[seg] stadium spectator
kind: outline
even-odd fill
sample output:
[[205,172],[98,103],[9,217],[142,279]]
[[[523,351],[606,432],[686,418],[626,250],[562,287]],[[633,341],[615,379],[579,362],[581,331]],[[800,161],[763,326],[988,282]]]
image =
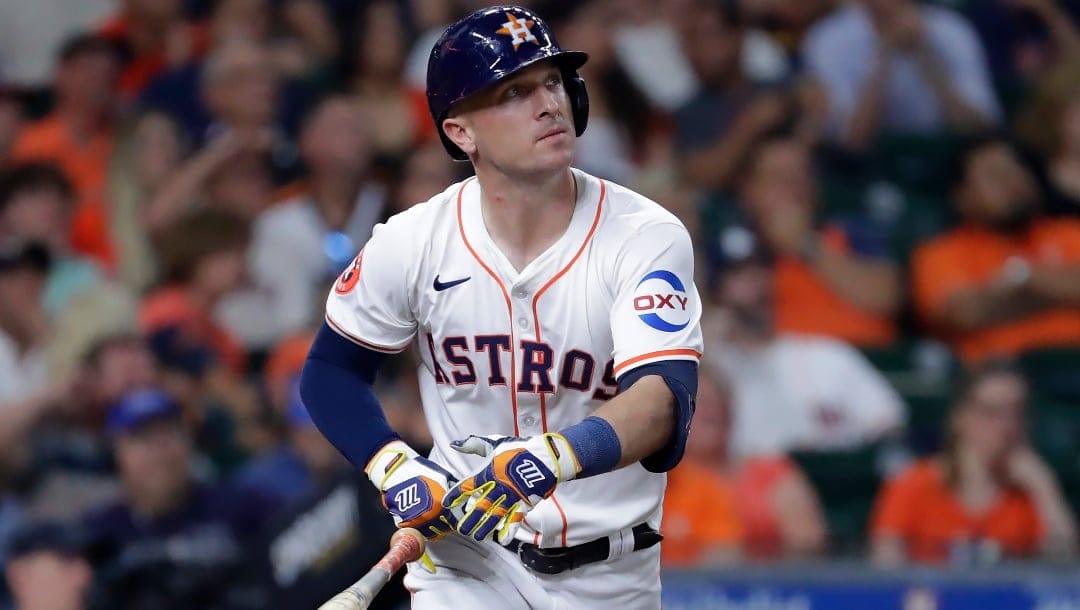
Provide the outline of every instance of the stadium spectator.
[[1001,559],[1039,556],[1068,557],[1075,555],[1078,540],[1076,525],[1052,472],[1029,446],[1024,423],[1030,393],[1024,377],[1010,362],[990,361],[971,372],[949,417],[946,444],[941,454],[915,463],[888,482],[879,495],[871,528],[873,560],[880,565],[895,566],[907,561],[939,563],[949,561],[961,566],[976,563],[992,563]]
[[248,255],[250,276],[255,288],[237,295],[226,304],[224,313],[227,324],[242,336],[246,345],[265,349],[282,336],[308,328],[320,318],[328,286],[352,260],[371,234],[372,227],[388,214],[385,187],[373,178],[370,166],[369,130],[361,111],[349,98],[334,95],[319,103],[312,111],[301,131],[299,146],[307,174],[291,190],[289,197],[266,209],[254,222],[252,241]]
[[944,8],[923,5],[915,0],[862,0],[844,6],[818,23],[807,34],[802,50],[808,74],[822,83],[829,97],[828,134],[835,143],[857,150],[869,149],[880,134],[903,132],[931,134],[947,130],[974,130],[997,123],[1002,117],[981,44],[970,24],[961,16]]
[[117,93],[126,101],[132,101],[154,78],[170,68],[176,68],[196,59],[206,52],[209,42],[205,25],[190,22],[184,18],[182,0],[122,0],[118,11],[98,26],[97,35],[122,47],[128,56],[117,84]]
[[426,201],[444,189],[446,184],[451,184],[461,179],[461,166],[456,164],[449,158],[440,142],[433,141],[416,148],[404,163],[400,178],[396,184],[396,188],[391,199],[391,213],[402,211],[418,203]]
[[52,84],[50,80],[54,73],[56,54],[70,37],[107,16],[114,8],[115,0],[40,0],[28,3],[22,0],[0,0],[0,73],[5,84],[29,91],[46,89]]
[[40,244],[6,241],[0,243],[0,455],[0,462],[25,444],[28,430],[45,415],[62,407],[71,395],[74,378],[50,376],[45,357],[45,349],[51,334],[47,315],[42,306],[44,286],[50,263],[48,250]]
[[13,603],[13,610],[87,610],[94,576],[93,570],[87,558],[88,553],[87,542],[74,525],[49,521],[27,523],[16,532],[11,542],[4,572]]
[[1075,219],[1046,217],[1041,209],[1041,196],[1034,179],[1007,141],[993,136],[974,140],[958,156],[953,195],[962,225],[917,247],[912,257],[912,282],[915,305],[922,319],[951,344],[965,362],[972,362],[995,355],[1012,354],[1043,346],[1080,346],[1080,224]]
[[897,434],[905,423],[904,403],[883,377],[852,346],[832,338],[787,332],[776,325],[774,275],[779,271],[755,234],[735,228],[722,238],[717,263],[720,267],[716,295],[719,311],[702,325],[710,346],[703,362],[723,373],[730,386],[734,422],[730,448],[735,456],[774,455],[797,449],[820,450],[854,448]]
[[1075,22],[1080,18],[1080,7],[1074,3],[1054,0],[996,0],[988,2],[967,2],[963,10],[980,36],[995,80],[1001,90],[1015,95],[1024,93],[1024,89],[1060,62],[1080,57],[1080,35]]
[[266,41],[245,36],[231,36],[215,42],[203,60],[165,73],[153,81],[144,92],[140,101],[143,109],[166,112],[181,129],[185,140],[197,151],[230,134],[238,141],[259,143],[262,150],[269,152],[277,178],[286,179],[296,170],[297,154],[291,138],[298,109],[303,107],[306,89],[285,81],[275,63],[270,44]]
[[102,281],[102,271],[94,261],[76,254],[72,251],[70,240],[71,221],[76,201],[72,184],[55,164],[44,162],[30,162],[14,165],[0,172],[0,239],[11,238],[40,243],[47,247],[52,261],[46,283],[43,303],[47,314],[53,317],[67,307],[72,298]]
[[156,254],[151,244],[152,238],[176,216],[159,209],[154,210],[149,203],[157,201],[157,194],[179,168],[183,159],[184,147],[178,127],[167,115],[161,112],[149,111],[135,115],[119,134],[111,163],[108,189],[111,215],[110,226],[117,259],[115,274],[118,280],[138,291],[145,289],[154,281],[157,270]]
[[342,456],[317,429],[300,397],[298,383],[294,378],[286,410],[287,431],[284,443],[274,450],[250,460],[236,475],[236,482],[244,487],[262,490],[268,495],[282,498],[288,501],[299,500],[310,496],[348,468],[348,463]]
[[240,374],[244,369],[244,354],[239,342],[214,320],[213,312],[218,303],[239,285],[243,274],[245,250],[249,240],[249,229],[245,222],[229,214],[207,210],[187,216],[160,243],[163,285],[145,297],[140,314],[140,326],[143,332],[150,335],[173,330],[183,335],[188,345],[201,345],[209,350],[209,356],[235,374]]
[[809,149],[797,140],[781,136],[765,140],[750,152],[740,186],[741,207],[775,259],[775,323],[778,331],[823,335],[864,347],[889,345],[896,337],[895,316],[902,300],[899,270],[889,258],[887,247],[867,220],[852,219],[844,223],[821,222],[818,218],[819,190]]
[[24,123],[23,113],[24,109],[23,95],[17,90],[11,87],[0,86],[0,161],[6,160],[13,146]]
[[754,82],[745,75],[740,59],[746,33],[736,3],[702,1],[694,4],[693,19],[688,19],[681,33],[685,53],[700,83],[698,92],[677,110],[674,116],[677,149],[684,178],[696,187],[710,191],[722,191],[730,188],[744,158],[763,137],[789,120],[794,110],[792,100],[782,91],[773,86]]
[[580,76],[588,83],[590,108],[588,128],[578,141],[575,157],[576,166],[593,175],[623,183],[633,179],[636,170],[635,161],[642,158],[648,139],[655,137],[657,127],[644,94],[640,92],[618,62],[614,52],[613,39],[616,25],[610,17],[616,8],[612,0],[595,0],[572,7],[569,13],[552,23],[558,32],[561,46],[589,53],[589,60],[579,71]]
[[94,545],[103,551],[98,565],[104,592],[112,602],[111,608],[174,608],[178,610],[226,608],[229,590],[244,564],[244,545],[258,535],[275,506],[275,501],[258,492],[227,485],[202,483],[192,477],[192,442],[181,423],[181,408],[170,395],[156,388],[129,393],[110,409],[106,422],[124,492],[124,499],[85,516],[83,522]]
[[161,242],[163,284],[144,298],[139,315],[140,328],[173,383],[181,389],[183,402],[193,405],[200,434],[197,441],[219,469],[228,470],[239,464],[248,453],[258,453],[276,444],[276,438],[264,417],[265,410],[254,390],[244,379],[248,356],[236,335],[220,322],[215,311],[229,294],[236,290],[243,278],[250,229],[245,221],[227,213],[205,210],[184,218]]
[[433,126],[423,91],[411,88],[402,73],[406,58],[406,33],[395,3],[388,0],[374,0],[362,10],[359,27],[359,39],[354,72],[350,77],[349,91],[358,97],[364,116],[368,119],[371,145],[376,161],[394,167],[404,159],[412,148],[434,136]]
[[12,149],[11,158],[17,161],[51,161],[57,163],[71,180],[77,194],[78,202],[72,223],[72,246],[74,251],[97,259],[108,268],[112,263],[114,255],[108,231],[105,192],[108,162],[112,150],[115,118],[113,93],[120,66],[116,49],[110,42],[88,35],[80,35],[69,40],[61,50],[54,83],[55,102],[52,112],[46,117],[23,128]]
[[[744,535],[744,526],[737,508],[737,493],[732,482],[724,474],[726,452],[716,447],[727,443],[728,422],[715,422],[714,412],[725,409],[722,403],[726,399],[709,375],[700,375],[695,426],[689,438],[684,458],[677,467],[668,473],[668,485],[665,492],[661,529],[665,537],[661,552],[661,563],[667,567],[716,567],[733,563],[741,558]],[[700,425],[702,419],[706,420],[704,426]]]
[[798,466],[782,453],[739,457],[732,450],[733,419],[730,388],[712,368],[706,366],[699,378],[699,389],[694,427],[687,448],[697,463],[707,465],[721,476],[734,493],[737,522],[741,525],[741,555],[745,561],[767,561],[816,555],[824,551],[827,534],[825,519],[816,492]]
[[1026,148],[1038,153],[1045,169],[1045,179],[1048,189],[1047,212],[1053,215],[1080,215],[1080,101],[1080,60],[1073,60],[1056,67],[1040,79],[1035,90],[1017,113],[1013,131]]

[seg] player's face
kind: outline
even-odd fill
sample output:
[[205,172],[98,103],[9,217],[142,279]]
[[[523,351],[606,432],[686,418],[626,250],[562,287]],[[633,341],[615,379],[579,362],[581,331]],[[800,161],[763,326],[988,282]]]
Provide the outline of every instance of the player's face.
[[464,151],[472,156],[475,163],[486,163],[509,175],[546,173],[568,167],[572,161],[575,135],[570,103],[564,87],[561,71],[548,60],[529,67],[469,100],[459,115],[443,123],[447,132]]

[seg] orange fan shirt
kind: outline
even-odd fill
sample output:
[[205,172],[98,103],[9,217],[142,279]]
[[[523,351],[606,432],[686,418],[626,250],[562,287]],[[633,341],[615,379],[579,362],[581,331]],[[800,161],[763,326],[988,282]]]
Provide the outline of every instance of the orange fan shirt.
[[1003,493],[995,504],[981,514],[974,514],[962,506],[954,492],[947,486],[939,463],[933,459],[926,459],[915,463],[885,485],[879,497],[872,517],[871,538],[898,537],[904,541],[909,558],[917,562],[940,563],[948,559],[951,550],[957,542],[996,542],[1005,556],[1022,557],[1036,553],[1043,536],[1043,528],[1035,507],[1030,498],[1020,490],[1012,489]]
[[[1023,258],[1032,265],[1080,266],[1080,220],[1046,218],[1037,220],[1024,235],[1005,236],[972,226],[958,228],[917,248],[912,261],[913,296],[918,313],[926,322],[933,323],[951,295],[960,290],[988,286],[999,276],[1006,261],[1013,257]],[[1032,348],[1068,345],[1080,346],[1080,308],[1060,308],[1041,312],[1025,318],[970,332],[945,332],[945,337],[965,361],[972,362],[994,355],[1013,354]]]
[[664,503],[661,529],[664,539],[661,545],[661,563],[666,566],[691,566],[703,559],[710,548],[737,546],[742,539],[742,530],[737,511],[734,490],[730,482],[715,470],[686,457],[679,465],[668,473],[668,480]]
[[110,238],[105,204],[108,166],[113,148],[113,133],[111,129],[102,129],[81,143],[55,113],[24,128],[14,143],[11,155],[12,161],[47,161],[57,164],[71,181],[78,198],[70,230],[71,244],[74,251],[94,258],[110,269],[114,260],[114,252]]
[[[777,329],[782,332],[823,335],[840,339],[861,347],[889,345],[896,338],[896,327],[892,318],[863,310],[843,298],[807,263],[793,256],[783,256],[777,259],[775,266],[775,318]],[[823,247],[831,252],[844,253],[850,252],[848,241],[840,228],[824,228],[820,235],[823,241]]]

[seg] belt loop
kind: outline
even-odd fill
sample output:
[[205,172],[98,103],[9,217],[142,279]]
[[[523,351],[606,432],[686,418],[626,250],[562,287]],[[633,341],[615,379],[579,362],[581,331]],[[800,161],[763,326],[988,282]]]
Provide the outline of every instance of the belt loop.
[[623,529],[612,535],[609,539],[609,552],[608,559],[611,560],[632,553],[635,545],[634,534],[631,529]]

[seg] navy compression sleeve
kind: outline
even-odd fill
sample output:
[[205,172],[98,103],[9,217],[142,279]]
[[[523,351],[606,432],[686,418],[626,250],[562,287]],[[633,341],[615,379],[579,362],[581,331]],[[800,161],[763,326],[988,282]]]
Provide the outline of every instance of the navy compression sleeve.
[[372,387],[378,368],[386,355],[357,345],[335,332],[324,322],[317,334],[301,374],[300,391],[303,402],[321,433],[357,468],[364,469],[376,451],[388,442],[399,438],[389,425]]

